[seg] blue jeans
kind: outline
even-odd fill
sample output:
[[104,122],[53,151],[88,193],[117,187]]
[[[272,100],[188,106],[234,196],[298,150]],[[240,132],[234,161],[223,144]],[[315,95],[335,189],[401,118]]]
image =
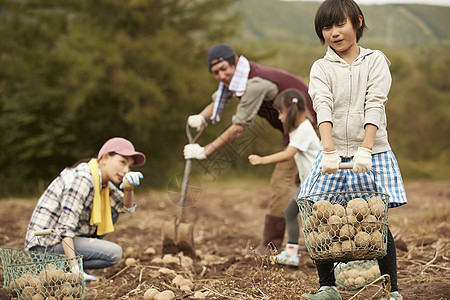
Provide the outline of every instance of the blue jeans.
[[[112,242],[106,241],[101,239],[84,237],[76,237],[73,239],[76,253],[83,256],[83,269],[96,269],[108,267],[118,263],[122,256],[122,248],[118,245]],[[47,247],[47,253],[60,254],[65,254],[61,243]],[[29,250],[43,252],[45,251],[45,247],[37,246]]]
[[[108,267],[118,263],[122,256],[122,248],[118,244],[103,240],[104,234],[103,236],[89,237],[83,237],[77,236],[73,238],[74,245],[76,253],[83,256],[83,269],[98,269]],[[65,254],[61,242],[55,245],[47,247],[47,253],[60,254]],[[40,246],[36,246],[30,249],[32,251],[44,252],[46,247]],[[112,208],[112,213],[113,223],[116,223],[119,214]]]

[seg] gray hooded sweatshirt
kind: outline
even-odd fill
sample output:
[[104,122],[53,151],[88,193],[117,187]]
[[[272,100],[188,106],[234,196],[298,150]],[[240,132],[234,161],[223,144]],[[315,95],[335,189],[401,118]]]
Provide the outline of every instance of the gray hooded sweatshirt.
[[314,109],[317,114],[317,123],[332,122],[332,136],[338,155],[345,157],[351,157],[355,155],[357,148],[361,146],[365,133],[364,128],[366,124],[373,124],[378,128],[374,143],[373,154],[384,152],[390,150],[386,128],[387,124],[385,107],[392,80],[389,68],[390,62],[381,51],[367,49],[360,47],[360,53],[351,66],[338,56],[330,46],[328,49],[326,55],[313,64],[310,74],[309,93],[313,101]]

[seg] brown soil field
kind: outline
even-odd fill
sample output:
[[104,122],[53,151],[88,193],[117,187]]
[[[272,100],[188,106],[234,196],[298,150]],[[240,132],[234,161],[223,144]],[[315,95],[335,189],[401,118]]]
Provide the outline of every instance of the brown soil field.
[[[202,184],[197,186],[194,201],[184,210],[185,222],[194,224],[194,241],[195,257],[190,259],[180,253],[174,256],[178,259],[171,262],[162,258],[162,228],[165,221],[174,221],[177,211],[177,193],[169,191],[139,191],[136,196],[138,208],[133,215],[121,217],[115,227],[116,231],[105,238],[119,244],[124,248],[123,259],[116,265],[110,268],[86,271],[98,277],[98,281],[86,283],[86,299],[144,299],[144,293],[150,288],[173,291],[177,299],[200,299],[199,292],[194,298],[195,292],[201,291],[205,299],[301,299],[302,292],[314,292],[318,287],[318,278],[314,264],[306,250],[301,250],[300,266],[296,268],[273,264],[267,258],[252,254],[251,248],[258,244],[262,235],[265,209],[270,196],[270,190],[267,180],[217,180],[213,182],[204,179]],[[406,183],[408,205],[389,210],[389,226],[396,240],[399,290],[405,299],[450,299],[450,182],[415,181]],[[0,199],[0,246],[22,249],[26,227],[37,199]],[[377,282],[362,290],[350,291],[340,290],[343,299],[381,299],[382,283]],[[193,282],[191,289],[181,289],[171,282],[177,274]],[[4,288],[0,288],[0,299],[13,299]],[[0,280],[3,284],[3,268],[0,268]],[[299,243],[305,243],[302,235]]]

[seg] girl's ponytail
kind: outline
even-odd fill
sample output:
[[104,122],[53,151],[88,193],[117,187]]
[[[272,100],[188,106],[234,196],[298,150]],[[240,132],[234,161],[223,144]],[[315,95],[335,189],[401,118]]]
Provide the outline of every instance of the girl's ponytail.
[[280,111],[284,111],[286,115],[285,120],[283,124],[285,134],[288,134],[296,128],[296,121],[298,112],[305,112],[306,109],[305,104],[305,99],[302,93],[298,89],[291,88],[283,91],[277,96],[273,104],[274,108]]

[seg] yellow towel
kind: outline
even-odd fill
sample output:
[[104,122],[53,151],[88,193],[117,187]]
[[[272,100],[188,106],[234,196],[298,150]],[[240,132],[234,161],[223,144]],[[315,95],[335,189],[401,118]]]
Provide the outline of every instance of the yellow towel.
[[100,236],[114,231],[109,198],[109,184],[107,184],[105,188],[104,187],[100,195],[101,184],[98,167],[97,159],[92,158],[88,163],[92,175],[94,180],[94,198],[90,221],[90,225],[97,225],[97,235]]

